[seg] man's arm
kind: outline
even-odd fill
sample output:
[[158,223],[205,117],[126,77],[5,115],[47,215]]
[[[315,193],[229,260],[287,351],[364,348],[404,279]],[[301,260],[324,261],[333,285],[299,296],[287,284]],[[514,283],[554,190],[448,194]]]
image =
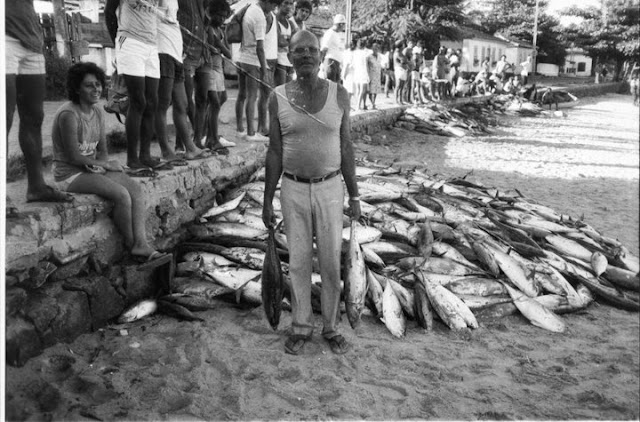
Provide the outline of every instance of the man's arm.
[[115,40],[117,33],[118,27],[118,23],[116,14],[116,10],[119,5],[119,0],[107,0],[104,10],[105,20],[108,31],[111,38],[115,44]]
[[350,136],[350,101],[349,96],[345,88],[338,84],[338,103],[343,112],[340,130],[341,162],[341,169],[350,199],[349,204],[351,211],[351,215],[352,219],[358,219],[361,213],[358,189],[355,171],[355,159],[353,149],[353,145]]
[[273,200],[282,171],[282,161],[283,157],[282,148],[282,142],[279,119],[278,118],[278,106],[276,94],[273,91],[270,95],[268,104],[270,120],[270,139],[266,157],[265,172],[265,184],[263,212],[263,221],[266,227],[275,226],[276,222],[275,216],[273,210]]

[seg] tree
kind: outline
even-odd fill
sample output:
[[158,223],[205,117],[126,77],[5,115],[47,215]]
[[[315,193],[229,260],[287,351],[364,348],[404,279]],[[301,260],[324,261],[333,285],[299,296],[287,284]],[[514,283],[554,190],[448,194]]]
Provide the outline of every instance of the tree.
[[614,61],[616,65],[615,74],[615,79],[618,79],[625,63],[639,62],[640,56],[640,25],[639,21],[640,15],[638,0],[622,2],[614,0],[602,0],[601,8],[591,7],[583,9],[575,8],[566,9],[560,12],[566,16],[573,16],[581,18],[581,22],[570,25],[565,31],[565,38],[567,42],[581,48],[600,63]]
[[[390,40],[423,40],[427,54],[435,55],[440,44],[440,40],[444,38],[456,40],[460,37],[458,26],[464,22],[462,7],[464,0],[353,0],[353,8],[352,13],[353,19],[352,29],[366,40],[372,40],[383,42]],[[335,0],[329,3],[334,3],[343,9],[344,0]]]
[[[498,33],[508,38],[513,38],[533,44],[534,19],[536,4],[536,0],[488,0],[483,3],[483,9],[473,11],[470,15],[489,33],[494,34]],[[562,31],[559,20],[545,12],[547,0],[539,0],[538,33],[536,42],[538,62],[545,62],[560,65],[564,64],[566,49],[562,39]]]

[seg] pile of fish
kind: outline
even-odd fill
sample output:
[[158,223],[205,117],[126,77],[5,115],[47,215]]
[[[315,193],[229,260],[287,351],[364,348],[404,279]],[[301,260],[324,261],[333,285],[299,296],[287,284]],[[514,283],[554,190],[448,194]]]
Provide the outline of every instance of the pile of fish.
[[[363,315],[377,315],[394,336],[403,336],[410,320],[429,331],[437,319],[454,330],[478,327],[479,318],[497,318],[519,312],[533,324],[554,332],[564,332],[567,323],[559,314],[585,309],[594,299],[636,313],[640,308],[639,260],[620,242],[599,232],[584,221],[565,215],[525,197],[516,190],[499,190],[468,181],[466,177],[444,180],[415,169],[407,170],[381,166],[368,162],[358,162],[357,173],[362,211],[361,221],[350,221],[346,200],[343,227],[343,309],[351,326],[357,328]],[[177,273],[170,297],[174,304],[186,304],[193,299],[202,307],[213,308],[221,297],[269,309],[290,309],[289,293],[287,238],[279,227],[274,231],[275,251],[281,262],[284,295],[263,293],[261,288],[271,281],[262,279],[269,232],[261,221],[264,181],[257,180],[242,186],[227,195],[227,202],[214,207],[188,228],[193,240],[179,245]],[[318,262],[314,259],[312,279],[312,308],[319,313],[322,288]],[[282,218],[278,191],[273,203],[279,222]],[[278,274],[273,269],[266,274]]]
[[[401,128],[426,134],[457,137],[481,135],[491,133],[491,127],[497,125],[496,116],[505,114],[531,117],[543,115],[557,115],[541,106],[538,102],[531,102],[521,97],[509,94],[497,94],[487,98],[483,98],[481,102],[472,102],[456,105],[450,105],[433,103],[407,108],[394,125]],[[564,91],[555,91],[561,108],[579,103],[576,97]]]

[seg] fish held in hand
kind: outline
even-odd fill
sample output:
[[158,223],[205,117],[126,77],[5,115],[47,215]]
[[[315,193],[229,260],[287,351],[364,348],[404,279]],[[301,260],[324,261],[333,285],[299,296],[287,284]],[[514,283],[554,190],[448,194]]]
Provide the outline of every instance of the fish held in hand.
[[351,234],[348,251],[346,256],[345,265],[344,288],[344,300],[348,319],[351,327],[355,329],[359,325],[361,313],[364,307],[367,289],[366,270],[363,255],[356,237],[356,221],[352,219],[351,228]]

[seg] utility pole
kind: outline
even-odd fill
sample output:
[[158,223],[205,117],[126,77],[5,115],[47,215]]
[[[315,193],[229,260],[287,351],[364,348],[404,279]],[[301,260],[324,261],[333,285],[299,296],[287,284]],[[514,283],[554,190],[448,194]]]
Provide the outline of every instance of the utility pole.
[[535,77],[537,62],[537,39],[538,27],[539,5],[539,0],[536,0],[534,20],[533,41],[532,67],[531,72],[531,81],[533,82],[535,81]]
[[63,57],[70,58],[69,39],[68,25],[65,7],[64,0],[53,0],[54,19],[56,39],[56,43],[59,57]]
[[346,23],[345,30],[346,34],[345,39],[346,44],[344,48],[349,49],[351,44],[351,32],[352,10],[352,0],[347,0],[346,3]]

